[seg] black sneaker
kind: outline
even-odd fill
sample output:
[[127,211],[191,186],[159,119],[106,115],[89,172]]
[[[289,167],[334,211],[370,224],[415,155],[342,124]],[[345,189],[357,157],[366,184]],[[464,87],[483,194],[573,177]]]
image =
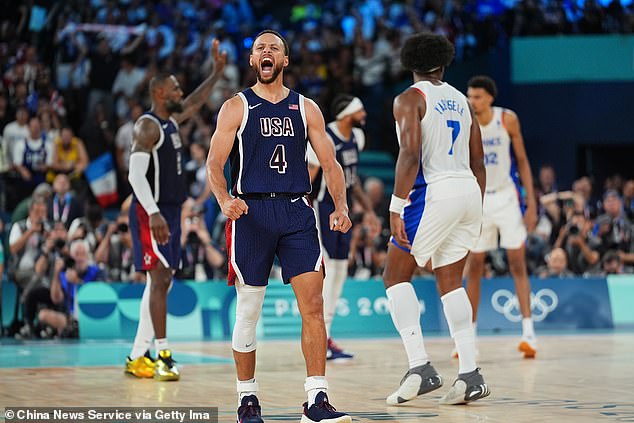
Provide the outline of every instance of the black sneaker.
[[241,404],[237,411],[237,423],[263,423],[263,420],[261,416],[261,408],[258,400],[255,395],[249,395],[242,398]]
[[303,409],[304,411],[301,419],[301,423],[316,423],[324,421],[330,423],[351,423],[352,420],[350,416],[344,413],[339,412],[330,404],[326,393],[322,391],[318,393],[315,399],[315,403],[309,407],[307,401],[303,405]]
[[440,399],[440,404],[450,405],[463,404],[487,397],[491,393],[481,374],[479,372],[479,367],[473,371],[465,374],[460,374],[447,394]]
[[417,396],[422,395],[435,390],[441,387],[443,382],[441,377],[429,361],[425,364],[409,369],[402,379],[399,388],[386,399],[387,405],[396,405],[401,404],[416,398]]

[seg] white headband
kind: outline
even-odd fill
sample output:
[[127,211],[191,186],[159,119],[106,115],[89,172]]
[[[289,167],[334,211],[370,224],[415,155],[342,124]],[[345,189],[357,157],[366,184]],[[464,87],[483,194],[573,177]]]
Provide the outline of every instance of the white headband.
[[352,101],[340,112],[336,115],[336,119],[339,120],[348,115],[353,114],[364,109],[363,103],[361,101],[358,97],[354,97]]

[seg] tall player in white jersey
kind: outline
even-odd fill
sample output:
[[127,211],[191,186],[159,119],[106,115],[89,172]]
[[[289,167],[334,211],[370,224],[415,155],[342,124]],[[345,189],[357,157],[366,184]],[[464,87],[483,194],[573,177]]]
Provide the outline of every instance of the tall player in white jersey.
[[431,364],[424,345],[420,322],[419,302],[411,281],[416,266],[425,266],[431,260],[449,329],[459,354],[459,375],[448,393],[441,398],[441,404],[462,404],[488,396],[490,392],[477,367],[471,305],[461,281],[467,254],[477,240],[481,226],[483,197],[486,180],[480,131],[464,95],[442,80],[445,69],[454,57],[454,46],[443,36],[425,33],[408,38],[402,50],[401,59],[403,67],[412,71],[415,83],[395,99],[393,108],[400,148],[396,168],[394,193],[390,206],[390,223],[392,238],[388,251],[384,280],[392,318],[404,344],[410,366],[397,390],[387,398],[387,404],[394,405],[408,401],[442,386],[442,380]]
[[[481,129],[487,176],[487,180],[483,210],[483,226],[480,238],[469,256],[466,268],[467,290],[473,309],[474,329],[476,320],[480,294],[480,280],[483,274],[486,252],[497,249],[499,236],[499,245],[506,250],[511,274],[515,282],[517,296],[522,317],[522,336],[518,349],[523,353],[525,358],[534,358],[537,351],[537,344],[531,315],[530,298],[530,283],[528,277],[525,256],[525,243],[527,236],[527,231],[532,232],[535,228],[537,218],[536,211],[536,203],[530,166],[525,150],[518,117],[513,111],[499,107],[491,107],[497,94],[496,84],[491,78],[484,76],[476,76],[469,81],[467,95]],[[523,220],[518,189],[520,180],[526,191],[526,210]]]

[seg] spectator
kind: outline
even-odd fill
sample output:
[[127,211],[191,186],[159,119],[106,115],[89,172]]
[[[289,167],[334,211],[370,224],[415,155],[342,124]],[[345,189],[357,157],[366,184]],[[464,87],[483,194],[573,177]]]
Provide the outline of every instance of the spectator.
[[561,229],[558,237],[554,245],[555,248],[563,248],[568,256],[569,262],[569,268],[574,274],[579,275],[592,271],[597,267],[600,260],[600,255],[598,251],[601,242],[591,234],[592,222],[587,220],[583,213],[575,213],[568,224]]
[[112,148],[114,140],[114,135],[109,121],[107,117],[106,109],[103,103],[98,103],[95,107],[92,115],[82,126],[80,130],[80,138],[85,141],[85,146],[89,161],[93,161],[105,153],[112,152]]
[[134,266],[134,262],[132,250],[132,238],[129,229],[129,218],[127,212],[121,212],[116,221],[109,224],[107,231],[96,250],[95,255],[96,262],[101,266],[104,271],[104,277],[107,282],[145,282],[145,275],[141,272],[136,270]]
[[82,140],[74,136],[72,128],[68,126],[63,126],[59,137],[54,140],[53,153],[53,157],[50,171],[47,176],[47,180],[52,183],[56,174],[67,174],[74,189],[80,193],[83,191],[82,175],[89,163],[88,157],[85,146]]
[[42,198],[35,198],[31,203],[27,219],[16,222],[12,226],[9,237],[9,247],[11,255],[11,259],[8,268],[8,272],[9,280],[15,283],[19,290],[22,290],[29,285],[36,276],[34,273],[35,263],[40,254],[41,247],[45,237],[45,221],[47,213],[47,204]]
[[559,235],[561,230],[567,221],[566,215],[560,203],[559,197],[557,193],[552,193],[541,196],[540,201],[540,209],[542,209],[535,231],[549,246],[554,245]]
[[55,263],[54,273],[51,285],[51,301],[57,307],[41,309],[38,316],[41,323],[52,327],[56,332],[58,336],[72,338],[79,337],[75,306],[76,287],[84,283],[100,280],[102,276],[99,267],[92,263],[88,243],[82,240],[76,240],[71,243],[69,251],[70,257],[69,261],[59,257]]
[[53,277],[54,265],[57,258],[68,256],[67,237],[67,231],[65,225],[61,222],[55,222],[51,230],[46,235],[46,239],[42,246],[41,253],[35,264],[34,272],[35,274],[29,285],[24,290],[20,299],[23,309],[24,324],[14,336],[18,339],[28,339],[41,334],[41,328],[37,328],[35,323],[38,307],[55,307],[51,300],[50,290],[51,282]]
[[83,212],[81,204],[78,201],[75,196],[70,190],[70,181],[68,176],[64,174],[58,174],[55,178],[53,184],[53,194],[48,206],[48,219],[51,221],[61,221],[66,227],[68,229],[72,221],[77,218],[83,216]]
[[540,167],[538,179],[538,185],[536,190],[536,194],[538,197],[538,199],[543,195],[558,191],[557,186],[555,170],[553,166],[549,164],[545,164]]
[[583,202],[583,211],[589,218],[593,219],[597,217],[601,204],[600,200],[593,196],[593,191],[591,179],[586,176],[580,178],[573,183],[572,190],[574,194],[582,198]]
[[554,248],[546,257],[546,267],[536,270],[540,278],[565,278],[574,276],[572,272],[568,268],[568,259],[565,250],[561,248]]
[[226,258],[223,252],[211,242],[211,237],[205,223],[203,218],[197,209],[194,201],[190,198],[183,206],[181,243],[182,247],[181,252],[181,268],[177,273],[177,278],[182,279],[187,279],[199,281],[205,281],[209,279],[219,278],[227,273],[223,269],[226,264]]
[[623,205],[617,191],[609,190],[604,194],[603,207],[605,213],[598,217],[596,223],[594,230],[600,241],[599,251],[604,254],[609,250],[621,251],[623,253],[631,253],[633,240],[632,231],[632,224],[623,211]]
[[380,179],[373,177],[368,177],[364,183],[364,190],[372,203],[375,213],[380,220],[383,226],[389,225],[389,205],[386,197],[384,184]]
[[117,118],[122,119],[127,116],[130,110],[129,104],[133,99],[137,97],[140,92],[143,88],[142,84],[145,80],[145,70],[135,66],[130,56],[123,56],[121,60],[121,66],[114,81],[112,88],[112,92],[115,100],[115,109]]
[[86,208],[85,216],[73,220],[69,229],[69,240],[72,241],[79,239],[83,239],[87,241],[90,247],[90,251],[95,251],[95,250],[105,235],[108,223],[103,217],[103,210],[97,203],[89,203]]
[[625,213],[628,218],[631,222],[634,221],[634,179],[629,179],[631,180],[626,181],[623,187],[623,205]]
[[6,156],[7,165],[11,170],[14,166],[14,160],[15,156],[14,151],[16,145],[29,136],[30,133],[29,128],[29,115],[26,107],[22,105],[16,109],[16,120],[7,124],[4,128],[2,140],[4,152]]
[[36,187],[31,196],[26,198],[19,203],[15,208],[11,216],[11,224],[27,218],[29,214],[29,209],[32,202],[34,198],[40,198],[44,200],[47,205],[52,195],[52,187],[47,183],[41,183]]
[[619,274],[623,273],[623,268],[621,258],[618,251],[610,250],[605,253],[601,261],[602,275],[606,276],[611,275]]
[[29,135],[18,142],[13,151],[13,161],[21,179],[22,194],[20,198],[28,196],[38,184],[45,182],[46,177],[46,173],[52,163],[52,145],[47,140],[41,129],[39,117],[35,116],[30,118],[29,123]]

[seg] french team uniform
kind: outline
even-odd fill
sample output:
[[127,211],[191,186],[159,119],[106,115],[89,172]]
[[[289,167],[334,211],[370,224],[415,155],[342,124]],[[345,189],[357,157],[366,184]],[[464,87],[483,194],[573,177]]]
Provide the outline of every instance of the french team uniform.
[[286,98],[277,103],[272,103],[258,96],[250,88],[237,94],[243,103],[243,115],[230,156],[232,195],[242,198],[248,205],[248,214],[243,214],[238,220],[228,220],[226,227],[227,250],[229,254],[229,284],[240,283],[259,286],[267,285],[275,255],[281,263],[283,280],[286,284],[295,276],[312,271],[319,271],[322,264],[322,254],[319,242],[315,213],[305,197],[311,188],[306,159],[307,151],[307,129],[303,96],[291,90]]
[[146,174],[155,201],[169,228],[170,236],[167,244],[159,245],[154,238],[150,230],[149,217],[147,213],[134,195],[129,212],[129,220],[133,243],[133,252],[136,269],[148,270],[154,269],[159,261],[166,267],[173,269],[178,269],[180,265],[181,248],[180,244],[181,232],[181,208],[187,193],[185,176],[182,165],[183,148],[177,123],[172,117],[168,120],[163,120],[151,112],[146,112],[138,119],[148,119],[156,123],[160,130],[160,137],[150,153],[151,157],[148,170]]
[[493,107],[493,118],[486,126],[480,126],[482,137],[487,177],[483,211],[483,224],[481,236],[472,251],[477,252],[484,252],[496,249],[498,245],[498,233],[499,235],[499,245],[505,249],[517,249],[521,247],[527,238],[527,231],[524,224],[517,183],[514,177],[517,171],[514,161],[512,141],[505,127],[503,118],[505,109],[498,107]]
[[[319,233],[326,258],[341,260],[348,259],[352,234],[352,230],[345,233],[329,230],[329,217],[335,210],[335,204],[328,191],[321,168],[314,181],[311,196],[313,196],[313,206],[317,211]],[[325,127],[328,136],[334,144],[337,162],[341,165],[344,173],[346,188],[347,200],[348,204],[352,204],[353,189],[358,179],[357,169],[359,161],[359,152],[363,150],[365,142],[365,136],[362,130],[354,127],[350,139],[346,139],[339,131],[335,122],[331,122]],[[313,165],[320,166],[316,155],[309,144],[308,149],[308,162]]]
[[[408,239],[412,247],[410,252],[415,258],[419,266],[423,266],[431,259],[432,269],[454,263],[463,258],[474,245],[479,235],[482,219],[482,204],[480,188],[470,167],[469,143],[472,120],[468,104],[464,95],[447,83],[436,86],[427,81],[421,81],[411,85],[424,97],[426,104],[426,113],[421,122],[422,132],[422,142],[419,169],[415,182],[402,215]],[[392,238],[391,242],[401,249],[408,251],[405,247],[401,246]],[[400,141],[400,132],[397,124],[396,130]]]

